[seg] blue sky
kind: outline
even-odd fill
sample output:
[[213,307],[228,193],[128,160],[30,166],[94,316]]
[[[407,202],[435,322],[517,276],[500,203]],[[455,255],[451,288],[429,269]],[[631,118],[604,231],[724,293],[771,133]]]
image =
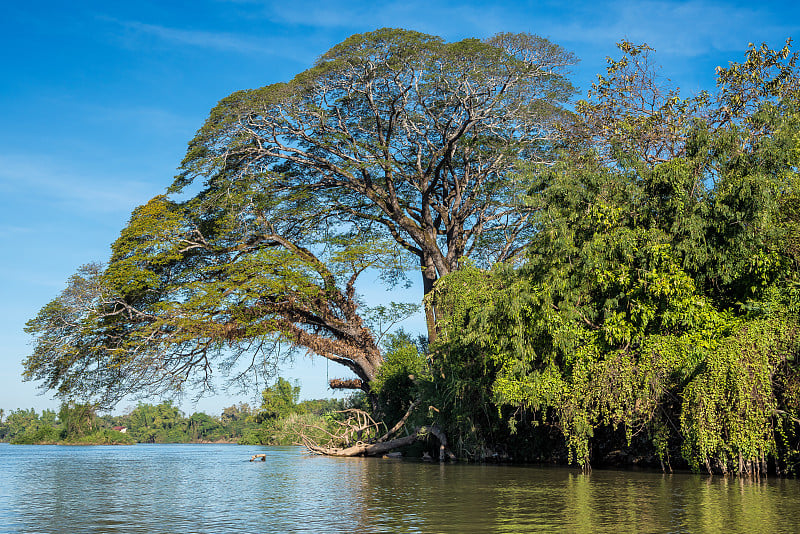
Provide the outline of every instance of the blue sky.
[[[624,38],[654,47],[664,72],[686,93],[713,88],[715,66],[741,60],[749,41],[780,48],[786,38],[800,35],[800,8],[796,2],[560,1],[499,2],[395,1],[338,1],[197,0],[189,4],[182,2],[34,1],[4,4],[0,25],[0,327],[0,409],[57,407],[51,395],[39,395],[35,384],[21,382],[21,362],[29,350],[29,340],[22,330],[25,322],[62,289],[67,278],[83,263],[108,258],[109,248],[134,207],[163,192],[170,183],[190,138],[217,101],[234,91],[286,80],[310,66],[317,57],[349,35],[388,26],[412,29],[441,36],[450,41],[470,37],[486,37],[501,31],[526,32],[542,35],[576,53],[582,62],[573,70],[573,81],[583,92],[604,66],[606,56],[617,56],[614,43]],[[299,357],[282,375],[301,380],[303,397],[328,396],[325,362]],[[183,410],[203,409],[213,414],[236,401],[252,401],[252,395],[217,396],[195,403],[183,401]],[[418,300],[418,290],[412,288],[406,300]],[[377,283],[369,292],[373,299],[380,295]]]

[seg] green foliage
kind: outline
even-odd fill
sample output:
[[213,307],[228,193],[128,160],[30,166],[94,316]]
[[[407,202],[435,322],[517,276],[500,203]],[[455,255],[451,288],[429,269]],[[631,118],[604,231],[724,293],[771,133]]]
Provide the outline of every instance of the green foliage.
[[256,421],[259,422],[268,419],[284,418],[298,411],[297,400],[298,402],[300,391],[300,386],[296,384],[294,386],[288,381],[279,376],[274,385],[267,388],[262,392],[262,402],[260,410],[256,417]]
[[195,412],[187,419],[187,433],[189,440],[194,442],[199,441],[215,441],[219,439],[224,431],[221,421],[201,412]]
[[[487,272],[470,267],[444,278],[437,287],[438,305],[448,313],[439,342],[434,346],[435,363],[445,371],[432,373],[448,399],[466,398],[478,407],[490,400],[468,395],[473,378],[482,378],[498,416],[506,419],[514,433],[531,427],[562,436],[571,459],[584,466],[603,459],[604,451],[621,448],[642,456],[654,454],[667,464],[681,456],[692,468],[741,473],[765,472],[768,457],[782,470],[795,470],[800,433],[797,401],[800,264],[796,252],[798,180],[798,98],[792,93],[768,91],[769,95],[732,120],[712,123],[712,114],[681,117],[675,110],[660,109],[683,128],[665,153],[646,148],[664,123],[624,115],[633,110],[599,103],[623,122],[605,124],[620,133],[608,136],[608,151],[567,158],[555,166],[530,169],[530,203],[537,213],[530,222],[538,229],[527,249],[527,263],[515,270],[499,267]],[[465,418],[450,425],[458,430],[474,423],[478,410],[451,404],[450,412]],[[628,67],[615,64],[601,98],[611,98],[614,77]],[[474,427],[486,442],[512,439],[499,433],[487,441],[490,426]],[[458,374],[477,364],[481,368],[460,378]],[[723,75],[723,89],[733,83]],[[471,445],[479,456],[480,440]],[[788,87],[797,82],[781,77]]]
[[324,415],[332,412],[344,410],[347,406],[349,402],[349,399],[313,399],[301,401],[297,406],[298,412],[302,414]]
[[286,445],[301,444],[300,433],[319,442],[327,442],[330,438],[330,434],[340,430],[335,421],[342,417],[341,411],[351,408],[368,409],[366,396],[362,394],[355,394],[346,399],[324,399],[306,400],[298,403],[300,391],[299,385],[292,385],[288,380],[278,377],[274,384],[262,391],[262,406],[247,420],[253,423],[243,428],[238,444]]
[[20,409],[12,410],[6,417],[2,426],[3,433],[2,438],[5,440],[10,441],[26,432],[31,433],[35,432],[41,428],[53,425],[43,425],[39,416],[32,407],[30,410]]
[[318,442],[325,442],[330,438],[330,434],[338,430],[334,422],[335,418],[331,415],[318,415],[311,413],[291,413],[284,417],[265,420],[260,426],[246,430],[238,444],[257,445],[301,445],[300,432]]
[[372,384],[373,391],[377,397],[379,409],[386,424],[390,426],[402,418],[412,402],[420,399],[423,393],[422,384],[430,379],[426,358],[419,344],[414,342],[411,336],[405,331],[401,330],[395,333],[388,335],[384,341],[384,350],[385,360]]
[[91,433],[96,427],[96,417],[95,408],[91,405],[72,402],[66,402],[61,405],[58,415],[58,419],[61,427],[61,436],[65,439],[75,439]]
[[220,422],[224,430],[223,435],[227,440],[235,440],[242,436],[247,429],[256,426],[256,414],[247,403],[239,403],[239,404],[224,408],[220,416]]
[[40,416],[33,410],[16,410],[11,412],[6,422],[0,424],[7,431],[0,435],[0,439],[8,441],[13,444],[133,444],[134,438],[107,428],[100,428],[101,421],[95,417],[94,409],[90,406],[72,402],[62,404],[58,414],[51,410],[44,410]]
[[61,438],[61,435],[57,429],[51,426],[42,426],[37,428],[29,428],[22,432],[15,435],[10,441],[11,444],[20,444],[24,445],[37,444],[54,444],[60,442]]
[[[318,399],[296,402],[299,388],[280,378],[265,394],[268,406],[279,409],[282,414],[264,418],[265,411],[257,412],[244,403],[225,408],[218,418],[199,411],[186,418],[170,400],[156,405],[140,402],[129,414],[97,416],[92,406],[73,402],[63,403],[58,413],[45,409],[40,416],[33,410],[13,410],[7,414],[2,409],[0,420],[0,441],[9,441],[15,444],[34,444],[111,445],[136,443],[235,442],[250,444],[281,445],[296,444],[299,440],[297,431],[303,430],[307,435],[326,440],[330,437],[321,430],[333,431],[337,429],[334,422],[340,415],[335,412],[354,407],[367,408],[365,395],[357,395],[347,399]],[[283,394],[280,402],[276,403],[275,393]],[[126,433],[112,429],[124,426]]]
[[744,471],[743,462],[764,462],[765,458],[776,455],[777,447],[775,440],[775,416],[779,406],[779,400],[775,393],[772,378],[777,368],[800,347],[790,328],[796,328],[796,317],[791,326],[777,319],[748,321],[732,336],[725,338],[716,349],[705,354],[703,370],[686,385],[682,392],[681,428],[684,437],[683,454],[694,468],[699,468],[701,462],[710,469],[713,461],[724,472],[730,469]]
[[135,409],[128,415],[128,432],[136,441],[144,443],[171,443],[188,441],[187,422],[181,411],[170,401],[165,401],[158,405],[139,403]]

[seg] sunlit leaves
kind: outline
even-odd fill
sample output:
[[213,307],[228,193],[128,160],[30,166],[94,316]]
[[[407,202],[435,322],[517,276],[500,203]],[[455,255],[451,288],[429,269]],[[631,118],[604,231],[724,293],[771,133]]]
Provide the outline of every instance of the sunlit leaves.
[[685,126],[694,146],[682,156],[626,166],[600,164],[588,155],[545,169],[532,169],[530,201],[537,209],[531,223],[538,229],[527,249],[527,262],[517,269],[462,270],[444,279],[438,286],[441,302],[454,311],[435,348],[440,359],[466,366],[479,354],[485,371],[493,374],[493,401],[518,432],[521,420],[558,428],[573,459],[583,466],[592,459],[592,443],[597,432],[624,430],[629,444],[645,441],[665,463],[679,454],[694,468],[743,473],[763,470],[767,456],[776,457],[782,469],[791,468],[800,433],[796,425],[797,404],[798,284],[800,265],[795,254],[797,163],[792,139],[796,139],[795,100],[766,104],[760,120],[769,134],[750,144],[751,131],[734,122],[712,132],[689,122]]

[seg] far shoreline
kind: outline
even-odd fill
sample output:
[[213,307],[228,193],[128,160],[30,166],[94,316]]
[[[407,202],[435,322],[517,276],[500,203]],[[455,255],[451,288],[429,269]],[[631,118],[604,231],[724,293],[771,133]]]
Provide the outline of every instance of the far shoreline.
[[41,446],[45,445],[68,446],[89,446],[110,445],[114,446],[149,445],[236,445],[240,445],[237,441],[225,440],[217,441],[200,441],[178,442],[106,442],[102,441],[90,442],[80,441],[82,442],[58,441],[44,441],[32,443],[24,443],[0,442],[0,444],[14,445],[16,446],[23,445]]

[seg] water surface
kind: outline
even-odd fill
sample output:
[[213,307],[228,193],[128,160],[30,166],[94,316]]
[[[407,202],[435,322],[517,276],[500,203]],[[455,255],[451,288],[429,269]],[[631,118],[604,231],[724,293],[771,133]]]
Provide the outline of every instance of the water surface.
[[[103,446],[13,446],[0,443],[0,533],[80,533],[84,532],[169,533],[246,533],[275,532],[344,533],[415,532],[428,533],[629,532],[800,532],[800,481],[773,479],[758,482],[700,475],[596,470],[587,475],[575,469],[544,467],[445,465],[367,458],[333,458],[310,455],[297,447],[258,447],[227,445],[138,445],[125,447]],[[266,462],[248,462],[251,454],[266,453]]]

